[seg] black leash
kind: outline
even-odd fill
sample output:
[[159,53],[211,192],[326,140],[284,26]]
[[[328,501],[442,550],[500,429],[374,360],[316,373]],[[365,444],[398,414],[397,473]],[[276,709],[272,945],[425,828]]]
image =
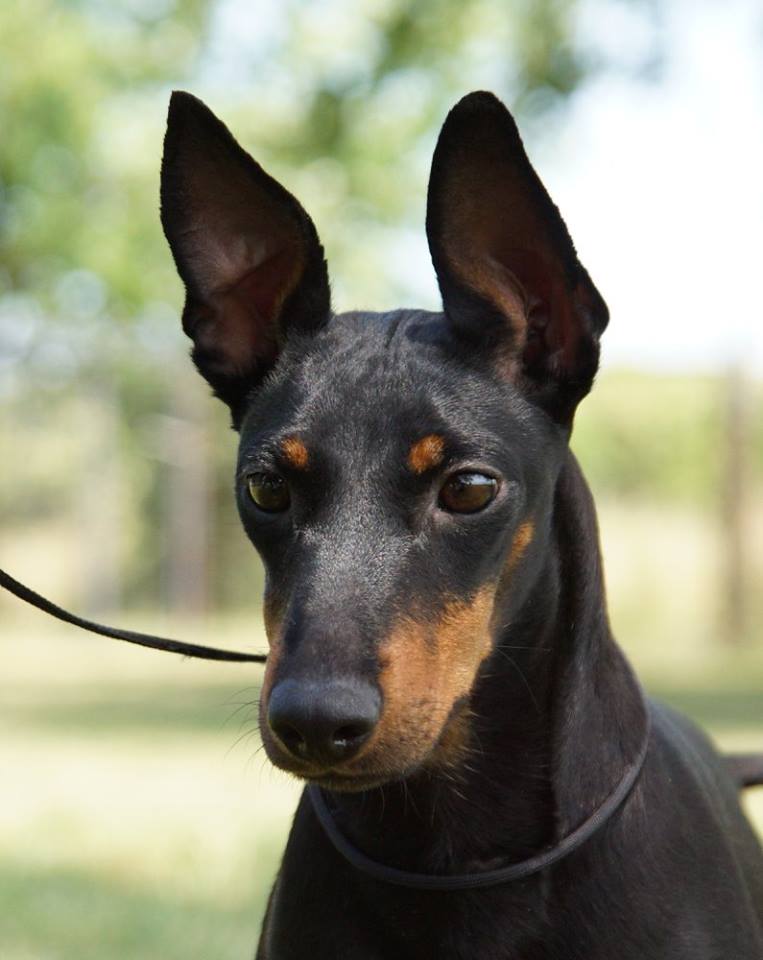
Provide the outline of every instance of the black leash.
[[0,568],[0,586],[27,603],[62,621],[103,636],[143,646],[191,657],[210,660],[265,663],[266,654],[249,654],[233,651],[227,651],[209,647],[112,627],[85,619],[58,606],[21,583]]
[[314,785],[308,787],[308,793],[315,812],[327,836],[337,851],[356,869],[378,881],[412,889],[434,891],[459,891],[491,887],[528,877],[554,864],[574,851],[594,835],[624,803],[638,779],[647,755],[650,738],[650,721],[647,709],[644,738],[637,757],[628,767],[616,788],[594,813],[578,827],[552,847],[526,860],[510,864],[504,867],[473,874],[425,874],[406,871],[374,861],[359,850],[340,832],[320,788]]
[[[359,850],[339,831],[320,788],[314,785],[306,788],[315,812],[327,836],[337,851],[355,868],[376,880],[413,889],[435,891],[456,891],[490,887],[527,877],[548,867],[570,854],[595,834],[607,822],[626,800],[641,773],[648,750],[650,735],[649,714],[646,710],[646,724],[643,742],[638,755],[611,794],[587,820],[552,847],[526,860],[476,874],[446,875],[409,872],[374,861]],[[265,663],[266,655],[223,650],[108,626],[83,618],[64,609],[45,598],[0,569],[0,586],[27,603],[60,620],[99,635],[151,648],[196,658],[223,661]]]

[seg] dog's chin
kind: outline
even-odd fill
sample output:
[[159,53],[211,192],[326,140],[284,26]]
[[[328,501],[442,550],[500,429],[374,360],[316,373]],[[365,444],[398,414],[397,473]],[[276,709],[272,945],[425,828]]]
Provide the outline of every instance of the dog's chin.
[[424,759],[419,760],[404,767],[387,768],[380,763],[374,764],[370,758],[364,758],[365,763],[355,768],[351,765],[334,767],[321,767],[301,762],[283,752],[276,743],[265,741],[265,750],[271,762],[279,769],[307,783],[335,792],[357,793],[374,789],[396,781],[406,779],[422,766]]
[[385,776],[366,774],[343,774],[336,772],[331,771],[317,776],[304,777],[307,783],[312,784],[333,792],[354,793],[364,792],[378,788],[387,784],[394,780],[402,778],[403,774],[396,776]]
[[406,768],[393,770],[322,768],[303,766],[280,755],[270,755],[271,762],[280,769],[310,784],[335,792],[357,793],[374,789],[396,781],[405,779],[418,769],[419,763]]

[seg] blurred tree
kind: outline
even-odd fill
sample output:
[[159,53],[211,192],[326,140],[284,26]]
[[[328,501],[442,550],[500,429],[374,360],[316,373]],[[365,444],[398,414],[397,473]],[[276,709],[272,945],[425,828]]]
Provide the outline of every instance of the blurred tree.
[[[166,543],[163,503],[183,491],[164,491],[175,469],[160,450],[149,458],[157,410],[182,415],[172,400],[186,350],[178,322],[180,288],[159,228],[156,201],[163,120],[170,85],[186,86],[204,95],[249,148],[306,203],[323,232],[333,269],[336,306],[386,307],[410,300],[435,302],[434,278],[410,265],[427,262],[423,229],[426,177],[436,130],[450,104],[470,88],[491,87],[515,107],[533,139],[547,135],[559,110],[592,73],[610,66],[577,28],[583,0],[288,0],[278,3],[237,0],[30,0],[0,7],[0,283],[0,392],[8,417],[0,448],[7,466],[0,520],[6,524],[83,508],[77,485],[98,494],[98,460],[120,458],[124,510],[103,510],[100,522],[123,526],[114,563],[128,563],[128,588],[150,601],[160,597],[160,557],[181,597],[182,565],[167,555],[182,548],[183,536]],[[236,547],[216,539],[214,598],[248,597],[247,575],[236,586]],[[226,503],[216,525],[230,528],[229,447],[215,438],[215,489],[225,489],[225,496],[194,487],[197,502]],[[110,398],[116,412],[98,447],[80,407],[73,421],[72,397]],[[598,4],[631,8],[647,18],[655,15],[652,0],[597,0]],[[106,530],[85,538],[96,556]],[[66,453],[51,467],[52,440]],[[115,596],[113,571],[104,579]]]
[[[156,167],[156,145],[150,142],[140,112],[141,102],[194,60],[208,5],[207,0],[183,0],[175,5],[171,19],[156,18],[150,4],[34,1],[0,7],[0,32],[6,52],[0,63],[0,128],[3,132],[0,166],[1,205],[0,253],[3,287],[33,300],[49,324],[48,337],[63,324],[75,339],[66,344],[83,363],[96,351],[92,338],[104,335],[103,315],[133,317],[146,303],[162,293],[165,276],[155,270],[155,204],[146,203],[146,174]],[[17,320],[9,334],[22,340]],[[34,330],[25,339],[35,341]]]
[[[335,301],[342,309],[363,302],[382,308],[413,301],[435,303],[435,284],[430,270],[423,278],[413,265],[429,262],[422,229],[429,165],[436,132],[450,106],[466,92],[480,87],[493,90],[511,105],[528,140],[552,139],[567,101],[591,76],[616,67],[580,28],[581,13],[594,7],[627,9],[634,16],[655,23],[659,12],[653,0],[338,0],[293,0],[278,6],[229,0],[218,5],[227,28],[209,37],[207,64],[197,75],[214,106],[230,103],[228,116],[240,137],[303,199],[322,232],[334,273]],[[635,60],[627,69],[654,80],[661,54],[657,31],[648,57]],[[255,24],[263,38],[254,50],[249,32]],[[247,6],[254,11],[249,19],[243,15]]]
[[[43,436],[48,456],[20,458],[9,453],[4,479],[3,522],[10,523],[68,508],[95,521],[82,526],[83,578],[91,607],[115,600],[119,592],[123,511],[100,501],[114,498],[116,487],[111,481],[120,459],[134,460],[132,426],[166,396],[161,354],[168,337],[157,324],[156,336],[145,336],[145,328],[158,317],[175,327],[172,310],[163,300],[170,275],[156,218],[157,141],[143,118],[145,101],[164,95],[157,90],[195,60],[209,9],[208,0],[186,0],[173,4],[32,1],[0,6],[0,32],[5,52],[0,61],[0,393],[8,402],[7,447],[29,451]],[[85,427],[101,439],[94,447],[63,424],[78,421],[66,399],[77,393],[104,410]],[[67,439],[63,457],[50,458],[51,439],[61,429]]]

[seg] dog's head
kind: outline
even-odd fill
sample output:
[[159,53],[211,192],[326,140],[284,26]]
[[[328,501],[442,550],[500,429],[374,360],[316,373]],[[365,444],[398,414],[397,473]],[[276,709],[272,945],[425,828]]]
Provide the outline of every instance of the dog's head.
[[464,98],[448,115],[435,152],[428,195],[427,232],[445,312],[332,313],[326,264],[314,225],[299,203],[249,156],[204,104],[186,94],[172,95],[162,171],[162,222],[187,294],[182,326],[194,342],[193,359],[218,396],[229,405],[240,440],[236,487],[242,523],[266,565],[265,617],[270,653],[261,696],[261,730],[268,754],[277,765],[334,789],[360,789],[405,775],[422,766],[455,761],[468,733],[468,706],[478,675],[535,582],[549,536],[553,493],[576,406],[592,385],[608,310],[577,258],[564,223],[526,157],[514,120],[491,94],[475,93]]

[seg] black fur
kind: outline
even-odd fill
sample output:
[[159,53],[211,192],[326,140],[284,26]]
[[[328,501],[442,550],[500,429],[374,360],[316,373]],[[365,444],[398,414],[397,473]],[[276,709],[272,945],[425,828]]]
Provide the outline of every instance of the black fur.
[[[326,265],[313,223],[294,197],[269,175],[237,143],[223,123],[200,101],[188,93],[175,92],[171,97],[161,173],[161,220],[180,276],[186,287],[186,301],[183,313],[183,329],[195,343],[191,358],[217,394],[231,409],[233,425],[238,430],[248,391],[272,366],[288,331],[315,330],[329,320],[330,296]],[[207,343],[199,343],[200,328],[217,321],[214,299],[218,291],[214,282],[200,276],[199,262],[204,260],[205,231],[212,212],[221,201],[229,206],[228,216],[245,217],[253,237],[260,231],[261,208],[267,200],[280,209],[283,221],[296,233],[307,254],[300,279],[272,323],[272,335],[263,339],[250,367],[231,373],[220,371],[220,352],[211,337]],[[244,195],[228,195],[232,178],[237,175],[250,186]],[[203,183],[191,183],[191,174],[205,162],[207,166]],[[243,211],[234,209],[241,204]]]
[[[330,789],[338,827],[358,848],[382,863],[419,872],[472,873],[526,858],[570,833],[610,794],[639,749],[646,725],[645,700],[608,626],[594,505],[567,442],[576,404],[592,385],[607,308],[577,258],[563,222],[531,167],[507,110],[487,93],[463,99],[447,119],[433,165],[427,228],[444,302],[444,314],[400,309],[389,314],[351,313],[329,318],[321,249],[312,232],[298,300],[252,325],[253,352],[278,344],[266,363],[243,372],[233,386],[202,371],[232,408],[241,436],[236,492],[244,527],[265,561],[273,654],[263,692],[262,732],[273,761]],[[644,772],[624,805],[594,838],[558,864],[523,881],[475,892],[415,892],[379,883],[353,870],[332,847],[303,796],[270,902],[257,957],[261,960],[659,960],[759,960],[763,955],[763,855],[738,803],[736,778],[698,730],[666,708],[647,701],[653,729]],[[401,625],[449,624],[442,610],[470,609],[486,585],[493,585],[489,646],[463,696],[455,690],[441,726],[422,754],[422,707],[440,709],[423,675],[388,742],[333,767],[289,753],[272,728],[267,696],[277,685],[308,692],[313,713],[333,682],[391,694],[387,645]],[[218,164],[252,163],[203,106],[185,101],[194,133],[186,147],[170,113],[162,218],[192,304],[197,301],[196,280],[181,248],[188,196],[177,188],[208,136],[227,143]],[[498,495],[481,513],[449,513],[437,497],[446,477],[464,469],[498,478]],[[288,511],[266,514],[252,502],[248,482],[262,473],[281,477],[291,491]],[[442,460],[414,470],[408,458],[415,442],[433,434],[443,442]],[[428,655],[458,659],[474,638],[470,633],[449,648],[436,631],[421,635]],[[306,448],[304,462],[286,457],[283,440],[296,437]],[[448,745],[455,728],[464,734],[460,749]]]

